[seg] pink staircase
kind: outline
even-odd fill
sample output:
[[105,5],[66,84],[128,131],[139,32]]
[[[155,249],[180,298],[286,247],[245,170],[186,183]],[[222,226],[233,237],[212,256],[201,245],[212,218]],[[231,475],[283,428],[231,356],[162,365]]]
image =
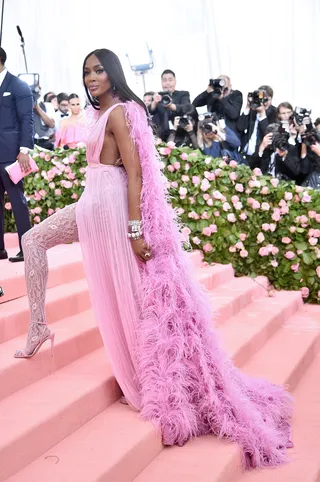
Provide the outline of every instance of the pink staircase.
[[[119,403],[120,391],[111,371],[91,309],[87,286],[83,272],[79,246],[75,244],[56,247],[49,252],[50,275],[47,296],[47,317],[56,336],[53,358],[49,342],[30,360],[13,359],[15,349],[23,347],[29,320],[22,264],[11,264],[6,261],[0,261],[0,282],[6,293],[0,300],[0,482],[232,482],[269,482],[271,478],[277,482],[307,482],[320,481],[320,362],[319,351],[320,329],[320,306],[303,306],[300,292],[278,292],[275,297],[268,297],[266,279],[235,278],[231,265],[218,265],[208,268],[202,268],[199,252],[188,255],[194,267],[194,274],[208,290],[226,348],[236,364],[249,374],[266,377],[275,383],[286,384],[296,397],[296,407],[293,425],[295,448],[290,451],[290,463],[279,469],[243,473],[240,463],[240,452],[237,446],[212,436],[196,439],[182,447],[163,448],[159,435],[151,424],[141,420],[138,413]],[[17,237],[7,237],[10,255],[17,250]]]

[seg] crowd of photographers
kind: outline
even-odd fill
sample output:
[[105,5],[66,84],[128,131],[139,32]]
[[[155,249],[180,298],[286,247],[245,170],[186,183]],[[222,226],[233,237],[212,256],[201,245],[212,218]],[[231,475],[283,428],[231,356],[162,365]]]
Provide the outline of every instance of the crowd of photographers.
[[[144,101],[150,113],[157,136],[164,141],[174,141],[178,147],[188,146],[201,149],[203,153],[215,157],[223,157],[228,160],[234,160],[254,168],[259,167],[263,173],[285,180],[293,180],[298,184],[320,189],[320,117],[312,122],[310,109],[299,107],[293,108],[289,102],[283,102],[278,107],[272,106],[273,92],[271,86],[263,85],[248,94],[246,104],[243,110],[243,97],[240,91],[232,89],[230,77],[222,75],[215,79],[210,79],[207,89],[199,95],[191,102],[189,92],[176,90],[176,77],[173,71],[165,70],[161,75],[162,92],[145,92]],[[197,108],[205,106],[207,110],[206,114],[198,114]]]

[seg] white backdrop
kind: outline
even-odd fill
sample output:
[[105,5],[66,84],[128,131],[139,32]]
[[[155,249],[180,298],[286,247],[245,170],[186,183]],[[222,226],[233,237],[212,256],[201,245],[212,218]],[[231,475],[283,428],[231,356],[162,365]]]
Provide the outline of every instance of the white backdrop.
[[83,93],[81,76],[83,58],[92,50],[104,47],[115,51],[121,59],[129,84],[141,96],[143,92],[142,80],[132,72],[125,54],[135,48],[135,44],[146,40],[154,52],[155,68],[146,77],[146,90],[157,90],[161,89],[160,76],[163,69],[170,68],[176,72],[178,81],[177,88],[189,90],[192,98],[205,89],[209,78],[224,74],[231,76],[233,88],[241,90],[245,94],[263,84],[270,84],[275,90],[274,104],[289,100],[295,105],[313,108],[313,118],[320,116],[319,78],[320,74],[320,0],[230,0],[224,2],[220,0],[134,0],[136,2],[101,0],[41,0],[5,0],[3,39],[2,44],[8,55],[7,67],[14,73],[24,72],[24,64],[16,24],[21,27],[25,39],[29,71],[39,73],[43,92],[50,90]]

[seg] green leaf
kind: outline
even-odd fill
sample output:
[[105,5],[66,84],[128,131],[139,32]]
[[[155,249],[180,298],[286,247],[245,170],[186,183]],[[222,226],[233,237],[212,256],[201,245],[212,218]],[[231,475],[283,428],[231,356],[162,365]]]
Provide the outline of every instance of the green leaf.
[[310,247],[306,244],[308,243],[302,242],[294,242],[294,246],[295,246],[297,250],[305,251]]
[[313,259],[311,255],[307,253],[303,253],[302,255],[304,263],[308,265],[312,265],[313,263]]

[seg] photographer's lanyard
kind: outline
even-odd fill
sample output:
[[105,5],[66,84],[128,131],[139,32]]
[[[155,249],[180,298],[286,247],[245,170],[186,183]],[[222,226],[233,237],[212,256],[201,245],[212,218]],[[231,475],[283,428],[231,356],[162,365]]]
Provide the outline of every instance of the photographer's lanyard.
[[276,174],[275,170],[276,166],[276,153],[273,153],[271,156],[268,169],[268,174],[272,175],[274,178]]

